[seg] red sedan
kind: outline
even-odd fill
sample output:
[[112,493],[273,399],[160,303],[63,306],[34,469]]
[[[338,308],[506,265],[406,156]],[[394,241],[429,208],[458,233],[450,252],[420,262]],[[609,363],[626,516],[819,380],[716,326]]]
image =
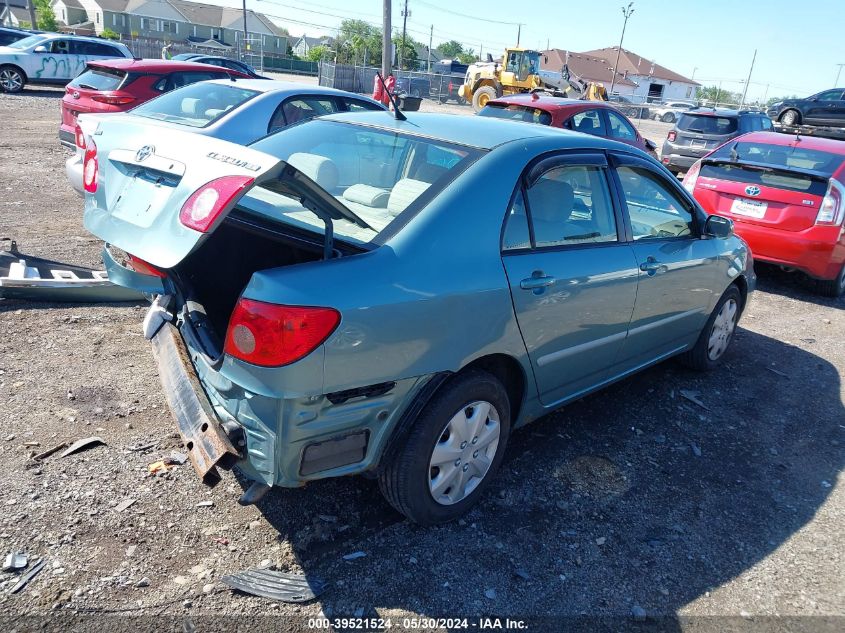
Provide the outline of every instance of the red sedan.
[[76,116],[82,113],[104,113],[125,111],[173,89],[199,81],[229,77],[248,78],[245,74],[229,69],[201,63],[146,59],[115,59],[89,62],[83,72],[67,85],[66,92],[62,100],[62,120],[59,133],[61,143],[71,148],[75,146]]
[[845,209],[845,142],[835,140],[770,132],[753,132],[730,140],[694,164],[685,177],[684,184],[707,212],[731,218],[735,223],[735,231],[749,244],[756,260],[797,269],[818,280],[817,288],[821,294],[837,297],[845,293],[845,231],[843,224]]
[[655,155],[656,144],[642,137],[631,122],[612,105],[605,102],[568,99],[533,93],[507,96],[491,100],[478,112],[478,116],[483,116],[542,124],[574,131],[582,132],[623,142]]

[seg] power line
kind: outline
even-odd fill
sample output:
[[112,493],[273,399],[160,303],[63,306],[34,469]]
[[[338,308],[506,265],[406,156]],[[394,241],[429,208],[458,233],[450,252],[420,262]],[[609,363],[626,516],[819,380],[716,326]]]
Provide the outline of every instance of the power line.
[[415,0],[416,3],[444,13],[479,21],[495,24],[515,26],[519,26],[521,23],[506,21],[494,20],[473,15],[466,14],[432,4],[423,0]]

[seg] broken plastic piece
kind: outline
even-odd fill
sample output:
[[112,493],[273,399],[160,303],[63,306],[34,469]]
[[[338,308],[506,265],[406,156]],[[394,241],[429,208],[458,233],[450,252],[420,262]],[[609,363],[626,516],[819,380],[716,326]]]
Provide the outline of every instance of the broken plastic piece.
[[8,554],[3,565],[3,571],[17,571],[26,567],[28,560],[27,555],[22,552],[13,552]]
[[305,602],[315,598],[324,592],[328,586],[326,582],[320,579],[307,577],[299,574],[292,574],[262,569],[253,569],[236,574],[223,576],[220,581],[233,589],[243,592],[284,602],[297,603]]
[[153,476],[161,474],[168,472],[168,466],[163,460],[159,460],[148,465],[148,473]]
[[93,436],[88,438],[80,439],[69,446],[61,455],[62,458],[72,454],[99,444],[105,445],[106,443],[99,436]]
[[246,506],[256,504],[266,493],[271,488],[268,484],[261,482],[253,482],[250,486],[241,496],[238,501],[239,505]]

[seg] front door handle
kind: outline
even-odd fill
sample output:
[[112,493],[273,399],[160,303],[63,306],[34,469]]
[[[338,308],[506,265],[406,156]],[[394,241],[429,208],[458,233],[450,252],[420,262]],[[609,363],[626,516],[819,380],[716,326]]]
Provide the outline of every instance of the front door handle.
[[647,273],[648,275],[652,276],[659,273],[663,273],[668,270],[667,266],[661,263],[652,257],[648,257],[646,261],[639,266],[640,270]]
[[535,271],[531,277],[524,279],[520,281],[520,288],[526,290],[537,290],[551,285],[555,283],[555,278],[551,276],[546,276],[540,271]]

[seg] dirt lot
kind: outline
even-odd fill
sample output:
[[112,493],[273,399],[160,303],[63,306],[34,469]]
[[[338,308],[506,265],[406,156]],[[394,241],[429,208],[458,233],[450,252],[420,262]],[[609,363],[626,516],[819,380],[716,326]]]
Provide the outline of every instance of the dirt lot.
[[[187,616],[203,631],[259,623],[244,616],[273,615],[259,622],[274,630],[308,630],[308,617],[354,615],[389,617],[395,626],[408,616],[458,617],[496,616],[559,618],[530,622],[530,630],[619,630],[633,625],[648,630],[842,630],[845,612],[845,485],[840,476],[845,460],[845,414],[842,379],[845,362],[845,302],[819,299],[795,277],[763,268],[759,287],[722,369],[707,375],[694,374],[670,361],[568,407],[515,434],[502,469],[482,504],[462,522],[426,530],[404,522],[380,496],[375,482],[362,478],[326,481],[295,490],[272,490],[257,508],[236,505],[242,487],[230,473],[212,492],[204,488],[187,464],[158,477],[149,477],[146,466],[180,448],[148,347],[139,333],[144,305],[44,305],[0,300],[0,476],[7,491],[0,496],[0,555],[19,549],[47,561],[45,569],[20,593],[8,593],[17,577],[0,573],[0,613],[23,631],[36,626],[19,616],[53,616],[53,628],[182,628]],[[60,91],[29,90],[22,96],[0,96],[0,236],[14,236],[23,251],[68,262],[97,266],[101,246],[81,226],[81,202],[64,180],[65,151],[57,143]],[[299,607],[233,593],[218,582],[221,576],[263,564],[328,580],[332,584],[320,600]],[[30,457],[55,445],[96,434],[107,444],[63,459],[56,454],[36,464]],[[135,620],[103,618],[106,614],[151,616]],[[342,557],[360,551],[367,555],[348,562]],[[769,616],[804,616],[774,621]]]

